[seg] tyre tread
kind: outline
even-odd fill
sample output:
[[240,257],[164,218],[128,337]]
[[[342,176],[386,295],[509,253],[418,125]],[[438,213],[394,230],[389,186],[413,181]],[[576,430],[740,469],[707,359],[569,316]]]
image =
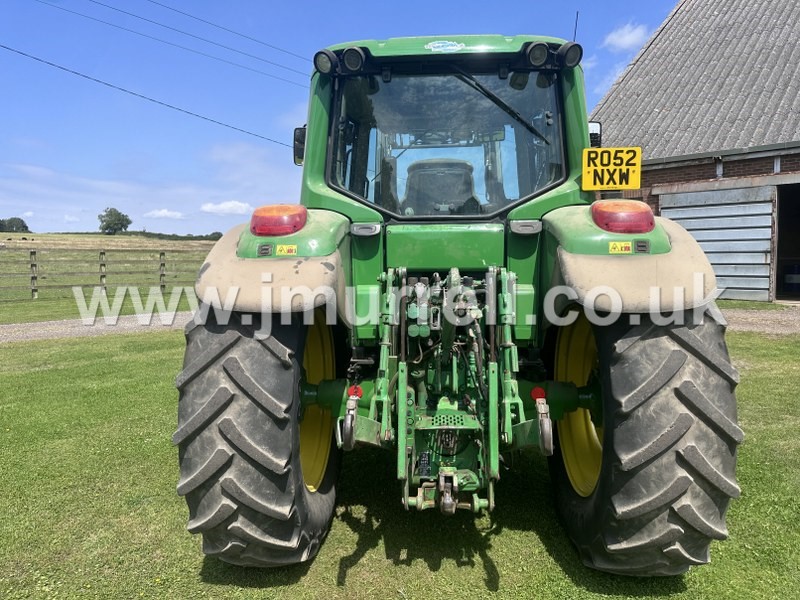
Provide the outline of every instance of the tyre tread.
[[649,399],[662,388],[678,373],[685,363],[686,357],[684,353],[674,350],[668,356],[655,371],[651,377],[647,379],[636,389],[625,397],[620,399],[621,409],[621,413],[625,415],[629,414]]
[[231,417],[225,417],[219,420],[218,425],[220,431],[226,440],[233,446],[252,460],[277,475],[282,475],[286,473],[290,456],[286,456],[281,458],[275,456],[268,449],[260,447],[243,432],[239,428]]
[[213,396],[182,424],[172,437],[172,441],[174,445],[178,445],[199,431],[231,402],[233,398],[233,394],[227,387],[223,386],[217,390]]
[[697,387],[694,382],[688,380],[681,383],[676,391],[676,395],[687,405],[707,421],[710,426],[716,429],[727,437],[731,443],[739,444],[743,441],[744,437],[743,431],[720,411]]
[[[326,475],[326,488],[312,495],[308,492],[302,478],[299,455],[299,427],[297,421],[300,367],[295,353],[303,348],[300,336],[305,330],[293,325],[273,328],[273,337],[260,339],[254,335],[253,327],[242,325],[242,319],[233,318],[228,326],[209,324],[186,329],[187,349],[184,369],[175,381],[179,389],[179,426],[172,439],[179,448],[181,475],[177,490],[186,500],[191,515],[186,528],[191,532],[203,534],[203,552],[229,563],[246,566],[271,567],[295,564],[314,557],[328,531],[335,503],[336,460],[332,460]],[[259,381],[269,382],[268,390]]]
[[619,497],[623,494],[618,494],[611,499],[616,517],[622,520],[626,520],[641,516],[663,508],[670,505],[681,496],[683,495],[693,482],[692,478],[688,475],[682,474],[675,479],[671,484],[653,496],[642,499],[635,503],[623,504]]
[[243,505],[274,520],[281,521],[289,521],[295,513],[295,507],[293,499],[287,498],[275,499],[271,502],[267,502],[259,498],[257,494],[247,490],[232,477],[229,476],[222,479],[221,484],[223,490],[233,498]]
[[216,508],[208,513],[190,520],[187,526],[188,531],[192,533],[199,533],[205,530],[212,529],[223,522],[234,513],[237,507],[235,504],[223,498]]
[[228,463],[234,455],[227,448],[219,447],[214,452],[200,468],[181,478],[177,487],[177,491],[180,496],[185,496],[203,484]]
[[551,463],[560,496],[557,506],[564,522],[586,565],[600,570],[635,576],[669,576],[685,572],[690,566],[708,563],[710,541],[728,538],[725,516],[730,500],[741,495],[735,476],[736,448],[745,436],[736,422],[734,388],[740,379],[728,356],[724,340],[724,327],[706,315],[703,322],[690,327],[677,324],[657,327],[648,322],[626,329],[620,325],[595,330],[607,394],[605,430],[610,452],[604,452],[601,482],[590,498],[579,498],[569,483],[559,451]]
[[699,449],[693,444],[689,444],[679,451],[680,455],[692,468],[697,473],[719,490],[723,494],[732,498],[736,498],[740,497],[740,488],[735,481],[728,478],[708,462]]
[[718,352],[707,345],[693,332],[685,328],[676,327],[669,330],[669,336],[691,354],[720,375],[727,380],[730,385],[737,385],[739,382],[739,376],[738,371],[732,365],[727,357],[720,356]]
[[288,411],[289,403],[281,403],[275,397],[256,382],[248,375],[241,363],[236,357],[229,357],[223,363],[223,369],[240,390],[255,403],[268,413],[275,419],[282,422],[289,419]]
[[[241,338],[233,331],[228,331],[223,336],[216,340],[214,344],[204,351],[187,365],[183,369],[176,379],[175,386],[181,391],[198,376],[206,371],[219,357],[223,355],[239,342]],[[197,331],[194,330],[187,335],[187,338]]]
[[691,428],[695,421],[688,413],[679,413],[672,423],[652,441],[635,452],[625,455],[620,456],[621,469],[624,471],[629,471],[663,454],[671,449]]

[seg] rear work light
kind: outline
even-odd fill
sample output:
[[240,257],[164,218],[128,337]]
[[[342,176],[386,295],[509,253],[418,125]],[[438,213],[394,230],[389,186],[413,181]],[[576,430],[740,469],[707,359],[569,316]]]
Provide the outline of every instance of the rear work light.
[[594,202],[591,206],[592,219],[597,226],[606,231],[614,233],[646,233],[652,231],[655,227],[654,216],[651,209],[646,203],[632,200],[601,200]]
[[307,210],[305,206],[297,205],[278,204],[263,206],[256,209],[251,217],[250,232],[257,236],[281,236],[297,232],[305,226],[307,219]]

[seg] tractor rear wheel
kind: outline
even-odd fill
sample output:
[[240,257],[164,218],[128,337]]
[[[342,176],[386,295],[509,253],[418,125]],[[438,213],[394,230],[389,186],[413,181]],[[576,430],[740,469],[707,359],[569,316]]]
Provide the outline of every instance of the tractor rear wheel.
[[737,424],[734,390],[739,376],[730,361],[724,339],[724,327],[706,313],[698,325],[656,325],[644,314],[636,327],[628,324],[627,315],[611,326],[591,326],[583,314],[573,325],[558,330],[554,366],[555,379],[585,385],[594,377],[602,391],[602,416],[580,408],[556,423],[556,451],[549,461],[560,516],[585,565],[599,570],[635,576],[674,575],[687,571],[690,566],[709,562],[710,540],[727,538],[725,515],[730,499],[740,496],[735,477],[736,449],[744,436]]
[[312,405],[301,411],[298,391],[302,373],[310,384],[336,375],[331,330],[317,314],[314,325],[306,326],[295,318],[290,325],[280,325],[278,314],[273,319],[271,336],[261,340],[255,333],[259,327],[259,315],[232,314],[228,325],[218,325],[213,319],[213,310],[206,325],[189,324],[186,331],[187,345],[183,369],[175,382],[180,391],[178,427],[172,441],[179,446],[180,479],[177,492],[185,498],[189,508],[188,531],[202,534],[204,552],[236,565],[270,567],[300,563],[314,557],[328,532],[334,509],[339,457],[333,435],[334,421],[329,411]]

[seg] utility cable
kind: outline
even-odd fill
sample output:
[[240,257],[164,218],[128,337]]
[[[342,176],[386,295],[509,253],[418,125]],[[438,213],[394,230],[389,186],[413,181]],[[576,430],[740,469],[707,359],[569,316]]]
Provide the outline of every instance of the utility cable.
[[90,2],[135,18],[179,33],[222,48],[289,71],[305,76],[307,76],[307,73],[263,58],[214,41],[182,30],[159,22],[124,10],[104,3],[97,0],[87,0]]
[[273,45],[258,39],[207,20],[188,13],[154,0],[145,0],[151,3],[203,23],[262,45],[286,54],[312,63],[307,57]]
[[131,29],[66,8],[52,3],[46,0],[35,0],[35,1],[47,6],[54,8],[112,27],[149,39],[196,54],[266,76],[294,85],[308,89],[306,85],[256,69],[247,66],[242,64],[209,54],[184,46],[153,36]]
[[1,48],[36,61],[88,80],[156,104],[218,125],[286,147],[291,148],[289,144],[222,122],[153,98],[96,78],[35,56],[5,45],[0,44]]

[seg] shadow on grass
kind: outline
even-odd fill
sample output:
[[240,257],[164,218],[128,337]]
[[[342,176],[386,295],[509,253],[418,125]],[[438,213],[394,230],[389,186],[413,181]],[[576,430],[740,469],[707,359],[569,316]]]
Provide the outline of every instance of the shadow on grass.
[[[493,550],[493,542],[506,531],[530,532],[532,544],[538,539],[560,568],[576,587],[593,593],[644,598],[666,596],[686,590],[683,577],[657,578],[629,578],[594,571],[583,565],[560,524],[555,511],[546,460],[537,455],[517,455],[512,470],[502,472],[502,479],[496,487],[496,507],[491,516],[489,528],[470,513],[462,511],[451,517],[445,517],[436,510],[405,512],[400,503],[400,485],[393,475],[391,454],[377,450],[363,449],[346,456],[342,466],[335,520],[345,525],[358,537],[351,554],[340,558],[336,584],[341,587],[354,582],[348,580],[348,573],[371,551],[383,545],[387,559],[398,565],[410,566],[415,560],[422,560],[433,573],[439,571],[447,560],[464,567],[482,566],[486,591],[499,591],[502,587],[501,574]],[[311,563],[276,569],[256,569],[237,567],[206,556],[200,573],[202,580],[210,583],[258,588],[270,588],[289,585],[301,581],[311,567]]]
[[[491,527],[482,527],[472,514],[462,510],[448,519],[435,510],[418,513],[403,510],[400,503],[400,486],[390,467],[390,455],[376,451],[359,451],[345,458],[340,481],[337,518],[359,536],[355,549],[340,561],[336,584],[343,587],[347,582],[348,572],[371,550],[383,543],[387,558],[397,565],[410,565],[415,560],[423,560],[431,571],[437,572],[447,560],[466,566],[483,565],[485,586],[488,591],[498,591],[502,586],[500,571],[492,553],[493,542],[504,530],[529,532],[538,539],[575,586],[598,594],[618,594],[633,597],[655,597],[671,595],[686,589],[683,577],[655,578],[629,578],[594,571],[583,565],[560,524],[555,511],[546,460],[538,456],[516,456],[514,469],[502,473],[502,479],[496,487],[496,507],[491,516]],[[367,508],[357,517],[352,510],[355,506]]]
[[310,568],[312,563],[308,562],[288,567],[269,569],[263,569],[244,567],[229,564],[213,557],[205,556],[200,573],[201,580],[207,583],[250,588],[266,588],[279,587],[297,583],[302,580]]

